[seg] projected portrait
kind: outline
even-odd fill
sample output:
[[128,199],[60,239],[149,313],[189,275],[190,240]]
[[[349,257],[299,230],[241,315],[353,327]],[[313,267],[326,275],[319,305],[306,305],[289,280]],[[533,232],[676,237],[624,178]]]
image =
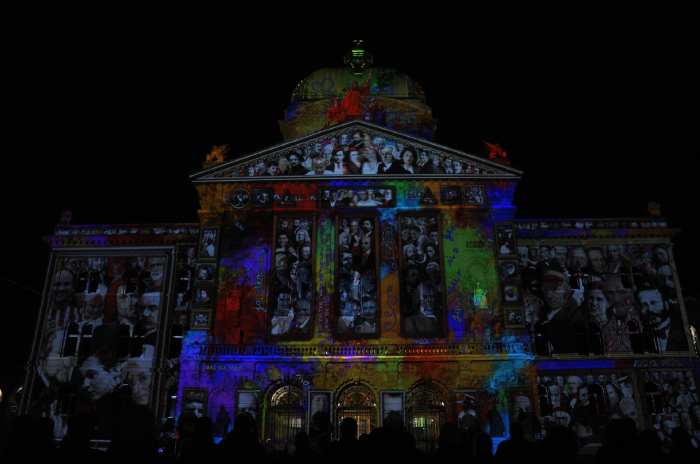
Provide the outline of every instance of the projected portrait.
[[512,225],[501,225],[496,228],[496,242],[498,255],[501,257],[505,257],[514,255],[518,252],[515,247],[515,234]]
[[254,419],[258,416],[258,398],[260,393],[255,390],[239,390],[237,393],[236,410],[236,414],[247,413],[251,415]]
[[283,338],[302,339],[310,337],[312,333],[314,290],[313,281],[313,248],[314,222],[311,216],[280,216],[275,219],[273,241],[273,273],[270,306],[270,335]]
[[546,429],[556,426],[563,426],[571,429],[582,442],[600,442],[606,426],[612,419],[630,418],[639,423],[639,402],[636,395],[632,377],[625,372],[595,371],[584,370],[567,372],[543,372],[537,378],[537,389],[539,398],[540,416]]
[[378,336],[378,313],[379,303],[377,271],[378,262],[377,249],[378,231],[375,217],[369,216],[338,217],[336,233],[337,253],[336,267],[337,271],[336,284],[336,336],[347,338],[358,338]]
[[483,206],[485,202],[484,197],[484,191],[482,186],[471,186],[464,189],[464,204],[470,206]]
[[438,214],[429,214],[407,214],[399,216],[400,254],[401,325],[403,336],[413,338],[431,338],[443,336],[444,294],[443,271],[440,244],[440,227]]
[[196,277],[197,281],[204,283],[209,283],[213,282],[215,275],[215,266],[211,264],[199,264],[196,268]]
[[206,286],[195,287],[195,304],[199,307],[204,307],[211,306],[213,299],[213,288]]
[[208,393],[206,389],[198,388],[184,388],[182,394],[181,415],[190,416],[194,418],[199,418],[208,415]]
[[331,407],[332,403],[331,401],[332,395],[332,391],[310,390],[308,394],[308,416],[307,423],[311,424],[311,419],[318,414],[322,414],[326,417],[331,418],[332,411]]
[[[565,342],[569,351],[583,354],[626,353],[659,353],[688,350],[669,252],[666,245],[610,243],[592,246],[551,244],[541,244],[518,247],[519,263],[521,269],[523,298],[531,327],[539,343],[538,354],[562,353],[556,333],[568,333],[572,342]],[[562,292],[552,291],[554,276],[559,280]],[[569,327],[565,332],[555,327],[562,325]]]
[[323,208],[343,208],[366,207],[391,207],[395,206],[395,193],[393,188],[378,188],[374,189],[370,188],[354,189],[326,189],[321,191],[319,204]]
[[452,186],[442,186],[440,192],[440,203],[444,205],[456,205],[460,203],[462,194],[460,187]]
[[627,289],[612,289],[595,281],[586,292],[586,308],[589,314],[590,344],[592,352],[617,353],[643,352],[642,326],[635,303],[632,291]]
[[502,293],[503,301],[508,304],[513,304],[521,302],[520,279],[520,274],[519,265],[517,260],[501,260],[498,264],[502,287]]
[[660,370],[643,372],[643,394],[646,408],[651,420],[651,425],[665,443],[670,444],[673,431],[680,427],[692,437],[696,439],[700,437],[700,399],[692,371],[686,370]]
[[274,195],[272,189],[268,188],[257,188],[253,190],[252,201],[254,208],[268,208],[272,206]]
[[215,259],[217,255],[218,251],[218,229],[212,228],[206,228],[202,230],[201,234],[199,251],[199,255],[200,259]]
[[486,391],[468,390],[458,390],[454,392],[455,394],[455,409],[457,422],[457,426],[461,429],[467,430],[476,428],[484,431],[494,437],[504,436],[506,430],[505,424],[500,412],[507,409],[507,404],[502,404],[504,400],[495,395]]
[[441,152],[432,148],[407,143],[403,140],[387,137],[384,133],[354,130],[339,131],[310,141],[303,145],[279,151],[250,161],[238,167],[237,175],[249,177],[292,176],[343,176],[368,175],[372,176],[421,175],[483,175],[493,172],[490,168],[480,166],[463,156]]
[[129,396],[136,404],[146,405],[150,402],[151,376],[159,326],[162,312],[161,301],[169,258],[165,255],[144,255],[140,256],[64,256],[57,258],[52,276],[38,356],[39,360],[35,385],[37,395],[40,389],[48,400],[46,413],[59,422],[72,413],[75,402],[67,399],[80,397],[87,401],[95,402],[98,415],[110,413],[102,410],[99,401],[116,393]]

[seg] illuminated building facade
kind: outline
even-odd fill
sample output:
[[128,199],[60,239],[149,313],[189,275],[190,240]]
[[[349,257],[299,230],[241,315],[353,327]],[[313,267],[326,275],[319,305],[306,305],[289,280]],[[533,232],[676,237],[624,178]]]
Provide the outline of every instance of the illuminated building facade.
[[672,253],[673,232],[662,218],[537,220],[517,219],[513,196],[522,172],[510,166],[496,146],[491,160],[432,143],[435,124],[419,85],[394,70],[370,67],[360,49],[347,67],[317,70],[299,85],[280,125],[286,142],[227,162],[227,147],[213,148],[200,172],[191,175],[200,199],[199,224],[59,226],[49,240],[53,250],[23,407],[53,416],[57,436],[64,434],[65,418],[85,401],[106,412],[119,394],[152,407],[164,422],[185,413],[212,417],[217,435],[224,435],[237,413],[246,411],[256,416],[263,438],[279,449],[324,416],[336,426],[345,417],[355,417],[361,434],[400,416],[424,450],[435,447],[440,426],[449,420],[465,427],[477,424],[497,441],[507,437],[510,421],[521,421],[530,437],[541,437],[546,426],[557,423],[573,427],[582,440],[597,441],[606,422],[615,417],[632,417],[642,426],[655,426],[667,434],[674,426],[700,432],[700,415],[688,326]]

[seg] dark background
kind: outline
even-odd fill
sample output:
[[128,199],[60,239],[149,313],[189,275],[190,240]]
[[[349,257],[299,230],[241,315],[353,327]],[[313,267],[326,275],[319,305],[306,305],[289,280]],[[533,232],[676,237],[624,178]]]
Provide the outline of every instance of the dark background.
[[[237,157],[282,141],[277,124],[297,82],[318,67],[340,65],[353,37],[331,38],[327,31],[305,39],[289,35],[240,38],[219,34],[209,43],[171,41],[169,35],[150,42],[127,42],[128,29],[105,40],[66,30],[35,46],[12,48],[5,64],[4,172],[3,195],[6,212],[2,230],[6,253],[0,272],[4,315],[0,324],[0,387],[6,392],[21,382],[33,335],[48,258],[48,248],[42,238],[51,233],[62,209],[72,209],[75,224],[196,221],[197,198],[187,176],[200,168],[205,154],[214,145],[228,143]],[[658,201],[671,225],[680,229],[675,252],[685,297],[697,295],[698,262],[697,189],[699,106],[696,37],[676,23],[660,27],[637,27],[614,22],[577,28],[549,24],[504,37],[495,25],[479,33],[442,38],[399,24],[390,23],[391,39],[367,38],[367,48],[375,55],[375,65],[395,67],[421,82],[438,123],[436,142],[482,156],[484,140],[500,143],[507,150],[514,166],[526,171],[516,195],[519,217],[617,217],[646,216],[648,201]]]

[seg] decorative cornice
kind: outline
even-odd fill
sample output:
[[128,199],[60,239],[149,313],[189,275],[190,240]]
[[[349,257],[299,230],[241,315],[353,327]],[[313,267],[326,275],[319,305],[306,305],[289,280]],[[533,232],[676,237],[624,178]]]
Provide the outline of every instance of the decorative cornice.
[[669,227],[667,221],[662,218],[614,218],[606,219],[575,218],[571,219],[514,219],[514,228],[519,239],[537,238],[619,238],[642,237],[671,237],[678,231]]
[[98,247],[121,246],[168,245],[188,241],[196,241],[199,234],[199,223],[172,223],[170,224],[156,224],[82,225],[60,226],[55,229],[54,234],[44,238],[51,248],[72,247]]
[[239,345],[229,344],[200,344],[197,356],[202,357],[324,357],[330,358],[345,357],[376,357],[435,356],[480,355],[522,355],[531,356],[530,347],[525,343],[518,342],[506,343],[501,342],[485,343],[475,342],[471,343],[451,344],[327,344],[320,345],[292,344]]

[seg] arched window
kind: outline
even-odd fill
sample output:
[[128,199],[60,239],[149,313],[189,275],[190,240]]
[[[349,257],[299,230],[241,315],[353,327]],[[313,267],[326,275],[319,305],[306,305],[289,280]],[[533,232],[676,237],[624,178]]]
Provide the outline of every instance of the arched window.
[[446,422],[447,393],[443,387],[437,384],[430,382],[424,382],[416,386],[408,393],[407,400],[407,414],[408,422],[407,426],[415,438],[417,447],[426,452],[432,452],[437,448],[440,431],[441,426]]
[[275,390],[270,397],[270,403],[268,425],[268,437],[271,441],[273,448],[277,450],[284,450],[288,443],[293,443],[296,435],[300,431],[304,430],[304,420],[305,414],[302,389],[295,386],[285,385]]
[[360,384],[353,384],[343,389],[338,396],[336,417],[338,428],[343,419],[347,417],[352,417],[357,423],[358,437],[363,434],[368,434],[376,425],[377,409],[377,405],[374,394],[367,386]]

